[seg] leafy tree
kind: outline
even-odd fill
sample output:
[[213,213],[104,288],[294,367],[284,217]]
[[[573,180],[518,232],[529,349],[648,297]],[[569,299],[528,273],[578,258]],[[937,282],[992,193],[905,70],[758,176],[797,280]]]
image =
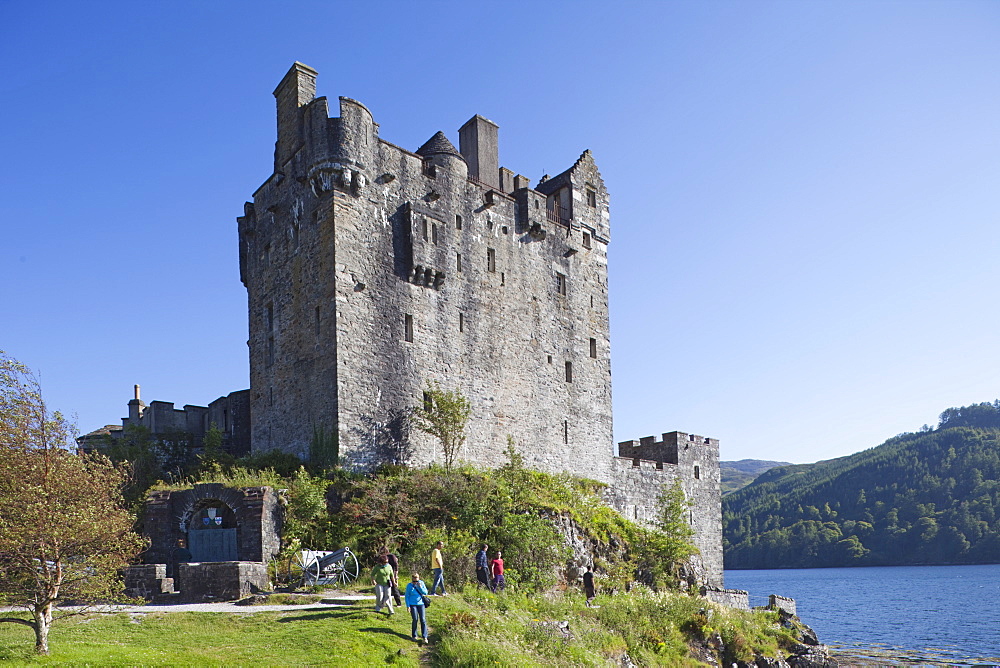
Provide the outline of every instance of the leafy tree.
[[205,471],[220,468],[224,470],[232,468],[237,463],[233,456],[223,450],[224,433],[213,421],[203,437],[203,452],[198,457],[200,470]]
[[440,441],[443,451],[446,469],[450,470],[466,437],[465,430],[471,411],[471,403],[457,390],[452,391],[442,389],[438,383],[430,381],[424,393],[424,403],[414,409],[414,418],[417,428],[435,437]]
[[4,617],[0,621],[27,625],[35,631],[37,653],[47,654],[49,627],[59,616],[53,605],[67,597],[81,603],[111,600],[122,592],[118,572],[146,546],[143,539],[132,532],[133,517],[124,507],[120,491],[126,473],[101,455],[80,455],[71,450],[73,426],[58,412],[50,412],[43,401],[38,380],[27,368],[0,352],[0,508],[0,597],[6,604],[26,609],[32,618]]

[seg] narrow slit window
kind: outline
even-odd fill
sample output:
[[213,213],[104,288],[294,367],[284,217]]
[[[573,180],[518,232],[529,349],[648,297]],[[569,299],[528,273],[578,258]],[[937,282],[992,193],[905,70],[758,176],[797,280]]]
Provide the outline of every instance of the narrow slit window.
[[694,478],[696,479],[700,479],[700,466],[696,465],[694,467]]
[[553,360],[552,355],[547,355],[547,362],[548,364],[552,364]]
[[567,278],[564,274],[557,272],[556,275],[556,281],[557,293],[565,296],[567,293]]
[[464,332],[464,314],[461,312],[459,312],[459,330],[460,332]]
[[457,253],[456,256],[456,271],[458,272],[462,272],[462,257],[461,253]]
[[414,335],[413,316],[410,314],[405,314],[404,319],[404,338],[406,342],[414,342]]
[[423,402],[424,411],[429,413],[433,411],[433,401],[430,394],[425,391],[422,398]]
[[564,444],[568,444],[568,420],[564,420],[563,430],[564,434],[563,433],[564,439]]
[[590,352],[590,358],[597,358],[597,342],[596,338],[590,338],[589,340],[590,348],[589,346]]
[[432,243],[436,245],[438,244],[438,226],[434,223],[432,226]]
[[456,229],[461,230],[463,226],[463,220],[461,215],[456,215]]
[[422,238],[424,241],[428,241],[428,224],[426,219],[422,218],[421,222]]
[[568,361],[565,364],[565,382],[569,383],[573,383],[573,375],[572,362]]
[[274,361],[275,344],[273,335],[268,338],[267,363],[268,367],[269,366],[273,365]]
[[487,248],[487,268],[488,272],[496,272],[496,254],[495,249],[491,248]]
[[315,306],[315,332],[318,337],[321,332],[321,313],[320,306]]
[[588,232],[583,232],[583,246],[588,249],[592,248],[591,234]]

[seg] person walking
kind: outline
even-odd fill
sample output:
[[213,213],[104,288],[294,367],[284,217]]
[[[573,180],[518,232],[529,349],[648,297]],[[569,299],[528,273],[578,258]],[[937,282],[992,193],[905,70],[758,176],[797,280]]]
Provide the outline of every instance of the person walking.
[[583,585],[586,598],[586,603],[587,607],[592,607],[592,602],[596,595],[596,586],[594,580],[594,574],[589,566],[588,569],[583,576]]
[[386,556],[387,562],[392,569],[393,575],[391,586],[391,594],[396,606],[402,605],[398,583],[398,576],[399,564],[397,556],[390,552],[388,546],[383,546],[378,554]]
[[393,575],[392,569],[389,565],[386,555],[380,555],[377,564],[372,571],[372,582],[375,586],[376,602],[374,611],[379,612],[383,607],[387,607],[389,615],[395,614],[390,596],[390,591]]
[[410,582],[405,589],[405,603],[411,615],[411,639],[418,642],[417,629],[419,620],[421,631],[422,643],[427,645],[428,639],[426,616],[426,607],[423,599],[427,594],[426,584],[420,579],[419,573],[413,572]]
[[491,567],[493,578],[491,589],[495,594],[498,590],[503,591],[505,587],[504,570],[504,561],[502,558],[502,553],[499,549],[491,563]]
[[447,595],[445,589],[443,571],[443,559],[441,551],[444,545],[442,541],[438,541],[435,546],[431,554],[430,564],[434,576],[430,594],[437,595],[437,590],[440,585],[441,596]]
[[479,552],[476,555],[476,576],[479,584],[477,586],[484,586],[490,589],[490,579],[489,564],[487,554],[488,545],[485,543],[481,543]]

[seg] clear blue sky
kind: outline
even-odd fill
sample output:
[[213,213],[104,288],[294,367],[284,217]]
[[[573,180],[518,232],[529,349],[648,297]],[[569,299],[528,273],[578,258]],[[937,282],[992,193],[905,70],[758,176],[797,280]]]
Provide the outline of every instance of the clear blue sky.
[[455,142],[459,125],[477,112],[500,124],[501,163],[534,179],[566,169],[587,147],[593,151],[612,196],[611,315],[616,441],[679,429],[722,439],[722,456],[808,462],[852,453],[935,420],[942,409],[1000,397],[1000,310],[997,306],[1000,236],[1000,2],[397,2],[8,2],[0,4],[0,347],[38,371],[51,406],[77,415],[81,432],[121,420],[134,383],[143,385],[143,398],[201,405],[248,384],[246,302],[238,271],[235,216],[271,171],[275,126],[272,90],[295,59],[319,70],[319,95],[357,98],[371,109],[385,139],[413,150],[440,128]]

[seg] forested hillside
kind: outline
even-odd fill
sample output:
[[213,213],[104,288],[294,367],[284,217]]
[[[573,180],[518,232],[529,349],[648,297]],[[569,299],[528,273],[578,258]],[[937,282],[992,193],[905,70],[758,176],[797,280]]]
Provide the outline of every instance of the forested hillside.
[[1000,401],[945,410],[936,429],[925,426],[921,432],[901,434],[874,448],[846,457],[811,464],[780,467],[762,474],[750,485],[723,498],[725,568],[775,568],[1000,562]]

